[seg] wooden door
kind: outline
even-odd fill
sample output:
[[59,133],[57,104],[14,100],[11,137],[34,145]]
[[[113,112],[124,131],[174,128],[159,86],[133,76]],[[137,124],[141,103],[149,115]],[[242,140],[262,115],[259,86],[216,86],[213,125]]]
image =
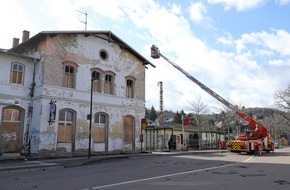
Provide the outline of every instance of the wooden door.
[[130,151],[134,150],[134,120],[133,118],[129,116],[125,116],[124,119],[124,148]]
[[21,111],[17,109],[10,107],[8,107],[3,109],[2,120],[0,128],[0,142],[1,146],[0,149],[1,153],[18,153],[20,152],[21,142],[22,137],[20,137],[21,135],[21,120],[20,122],[21,115]]

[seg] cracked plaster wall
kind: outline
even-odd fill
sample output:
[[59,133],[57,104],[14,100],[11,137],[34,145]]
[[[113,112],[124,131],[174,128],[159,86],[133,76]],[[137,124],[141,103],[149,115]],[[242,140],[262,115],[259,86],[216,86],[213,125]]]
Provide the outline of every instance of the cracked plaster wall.
[[[90,73],[92,68],[99,68],[105,71],[113,71],[116,75],[115,81],[116,91],[116,95],[110,95],[94,93],[93,102],[93,114],[97,112],[103,112],[108,114],[109,118],[108,145],[108,151],[122,151],[124,146],[123,141],[123,117],[128,114],[135,117],[135,143],[137,150],[140,146],[138,140],[140,132],[140,119],[144,117],[145,107],[145,68],[139,60],[134,56],[122,49],[116,44],[91,36],[86,37],[82,35],[59,35],[52,37],[48,37],[46,41],[41,43],[38,49],[42,56],[42,60],[39,68],[43,73],[43,86],[39,86],[37,90],[39,97],[37,98],[42,98],[41,104],[35,110],[40,119],[34,124],[41,126],[35,128],[35,134],[39,134],[39,139],[35,138],[35,142],[39,142],[39,150],[52,152],[56,150],[57,144],[57,122],[49,126],[48,122],[49,100],[57,100],[57,111],[66,108],[72,109],[76,112],[75,145],[76,150],[88,149],[88,131],[89,121],[86,119],[89,112],[90,94]],[[62,87],[63,77],[63,61],[72,61],[78,65],[75,89],[66,88]],[[135,99],[130,99],[126,98],[126,85],[125,76],[133,76],[136,80]],[[108,53],[109,57],[106,61],[101,60],[99,56],[99,51],[104,48]],[[58,122],[58,111],[55,118]]]

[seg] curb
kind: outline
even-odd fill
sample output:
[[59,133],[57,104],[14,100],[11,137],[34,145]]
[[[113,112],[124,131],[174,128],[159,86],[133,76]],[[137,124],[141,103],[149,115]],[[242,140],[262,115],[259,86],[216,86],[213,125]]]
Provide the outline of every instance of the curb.
[[25,171],[42,170],[55,169],[60,168],[64,168],[64,167],[58,164],[48,163],[44,163],[37,165],[33,164],[23,165],[12,166],[0,167],[0,173],[7,173],[16,172]]
[[[132,157],[136,157],[159,156],[167,156],[182,155],[191,154],[214,153],[220,153],[220,150],[214,150],[208,151],[203,150],[199,151],[184,151],[162,152],[147,152],[128,154],[108,155],[96,156],[92,157],[89,159],[85,157],[65,158],[52,159],[44,160],[41,159],[28,161],[26,160],[15,160],[11,162],[6,164],[4,163],[1,165],[0,163],[0,174],[3,173],[8,173],[22,171],[43,170],[63,168],[78,167],[78,166],[89,165],[98,162],[106,160],[120,159],[124,159]],[[224,150],[223,152],[228,152]]]

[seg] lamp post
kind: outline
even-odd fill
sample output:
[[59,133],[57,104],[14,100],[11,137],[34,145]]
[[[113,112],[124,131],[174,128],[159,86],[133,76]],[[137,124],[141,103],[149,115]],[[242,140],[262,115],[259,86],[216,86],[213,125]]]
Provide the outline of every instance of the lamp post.
[[92,121],[92,109],[93,93],[93,81],[99,79],[98,75],[99,74],[95,71],[92,72],[91,81],[91,87],[90,94],[91,92],[90,96],[91,94],[90,99],[90,108],[89,121],[90,119],[89,126],[89,142],[88,155],[88,159],[90,159],[91,153],[91,137]]

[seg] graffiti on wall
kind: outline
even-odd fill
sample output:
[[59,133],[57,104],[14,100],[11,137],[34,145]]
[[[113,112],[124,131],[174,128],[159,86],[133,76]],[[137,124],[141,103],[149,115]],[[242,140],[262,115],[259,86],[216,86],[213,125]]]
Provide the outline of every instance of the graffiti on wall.
[[34,128],[33,128],[31,132],[31,144],[33,145],[37,145],[39,142],[39,134],[40,134],[39,130],[38,130]]
[[4,142],[13,141],[15,141],[17,139],[16,132],[14,132],[8,133],[6,132],[2,134],[3,138],[4,138]]
[[43,132],[43,133],[41,132],[39,136],[39,149],[42,150],[53,150],[55,149],[56,135],[55,133],[51,132],[47,133],[49,132]]
[[75,146],[76,150],[81,149],[88,149],[89,140],[87,137],[86,139],[82,139],[78,141],[76,141],[76,148]]

